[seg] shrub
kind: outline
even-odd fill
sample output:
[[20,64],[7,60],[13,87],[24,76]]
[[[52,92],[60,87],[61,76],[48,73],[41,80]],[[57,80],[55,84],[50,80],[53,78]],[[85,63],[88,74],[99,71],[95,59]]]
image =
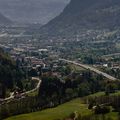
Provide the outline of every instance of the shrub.
[[105,114],[110,112],[110,107],[104,106],[100,106],[98,105],[95,109],[95,114]]

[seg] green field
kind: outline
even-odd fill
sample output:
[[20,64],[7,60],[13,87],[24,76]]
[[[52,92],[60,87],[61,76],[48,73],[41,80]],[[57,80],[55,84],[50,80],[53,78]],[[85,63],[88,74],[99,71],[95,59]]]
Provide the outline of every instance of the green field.
[[[42,111],[30,113],[28,114],[24,114],[16,116],[11,117],[5,120],[55,120],[64,118],[70,115],[71,113],[76,112],[80,113],[82,115],[88,115],[92,114],[91,109],[90,111],[87,107],[87,105],[83,104],[81,100],[79,99],[81,98],[76,98],[78,99],[75,99],[71,101],[61,105],[55,108],[47,109]],[[118,114],[119,113],[111,112],[105,116],[108,118],[111,117],[112,119],[113,120],[117,120],[118,116]],[[103,95],[103,92],[100,92],[96,94],[91,95],[94,96],[99,96]],[[98,118],[100,116],[99,114]]]
[[83,105],[81,101],[78,97],[78,99],[75,99],[71,101],[57,107],[56,108],[48,109],[41,111],[28,114],[25,114],[17,116],[11,117],[5,120],[53,120],[63,118],[70,115],[72,113],[76,111],[82,114],[82,115],[89,114],[92,112],[86,108],[88,107],[84,104]]
[[[87,105],[85,104],[83,104],[82,100],[79,98],[72,100],[71,101],[64,104],[57,106],[59,107],[44,110],[42,111],[35,112],[27,114],[24,114],[16,116],[11,117],[5,120],[55,120],[69,116],[70,114],[77,111],[79,113],[83,115],[87,115],[86,114],[88,115],[92,113],[90,109],[89,111],[87,108]],[[117,120],[117,114],[119,113],[111,112],[105,116],[108,117],[112,117],[113,120]],[[99,93],[92,94],[86,97],[90,97],[101,96],[105,95],[105,92],[97,92]],[[111,95],[120,95],[120,91],[118,91],[118,92],[110,94]]]

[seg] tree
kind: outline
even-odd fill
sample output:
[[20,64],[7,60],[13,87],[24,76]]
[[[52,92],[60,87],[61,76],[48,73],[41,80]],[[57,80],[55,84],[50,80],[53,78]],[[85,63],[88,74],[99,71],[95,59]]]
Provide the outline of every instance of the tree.
[[105,91],[106,95],[110,95],[108,94],[113,93],[116,91],[117,87],[117,85],[113,83],[109,83],[106,87]]
[[28,76],[34,77],[38,75],[36,70],[35,69],[31,69],[28,74],[30,75]]
[[74,92],[73,89],[69,88],[67,88],[65,92],[66,94],[69,98],[73,97]]
[[85,96],[90,94],[90,88],[88,83],[83,83],[78,86],[79,93],[78,93],[80,97]]
[[97,105],[95,109],[95,114],[106,114],[110,112],[110,107],[105,106],[101,106]]

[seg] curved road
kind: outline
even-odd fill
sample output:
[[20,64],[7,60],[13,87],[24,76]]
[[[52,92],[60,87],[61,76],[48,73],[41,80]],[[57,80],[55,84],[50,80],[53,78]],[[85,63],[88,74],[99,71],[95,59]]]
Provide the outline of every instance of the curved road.
[[[32,77],[32,80],[37,80],[38,82],[37,86],[33,89],[29,91],[22,93],[21,96],[25,94],[28,94],[34,92],[39,89],[39,88],[41,84],[41,80],[40,79],[36,77]],[[4,99],[3,101],[7,101],[13,99],[14,99],[14,92],[12,92],[10,96],[10,97]]]
[[40,79],[36,77],[32,77],[32,80],[37,80],[38,82],[37,86],[33,89],[29,91],[22,93],[22,96],[24,94],[28,94],[34,92],[39,89],[39,88],[41,84],[41,80]]
[[102,75],[112,81],[114,81],[118,79],[110,75],[108,75],[108,74],[101,71],[97,69],[90,66],[84,64],[78,63],[77,62],[64,59],[59,59],[59,60],[69,63],[74,64],[83,68],[88,69],[89,69],[94,72],[98,74]]

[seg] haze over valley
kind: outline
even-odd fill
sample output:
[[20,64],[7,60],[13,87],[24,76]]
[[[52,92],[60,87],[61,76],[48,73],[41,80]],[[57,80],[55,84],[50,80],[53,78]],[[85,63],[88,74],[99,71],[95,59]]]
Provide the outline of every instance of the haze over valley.
[[0,0],[0,120],[119,120],[120,118],[120,0]]
[[3,14],[13,21],[16,21],[22,23],[37,23],[44,24],[48,22],[48,21],[52,19],[56,16],[60,14],[60,13],[68,3],[70,1],[68,0],[1,0],[0,3],[0,10],[2,14]]

